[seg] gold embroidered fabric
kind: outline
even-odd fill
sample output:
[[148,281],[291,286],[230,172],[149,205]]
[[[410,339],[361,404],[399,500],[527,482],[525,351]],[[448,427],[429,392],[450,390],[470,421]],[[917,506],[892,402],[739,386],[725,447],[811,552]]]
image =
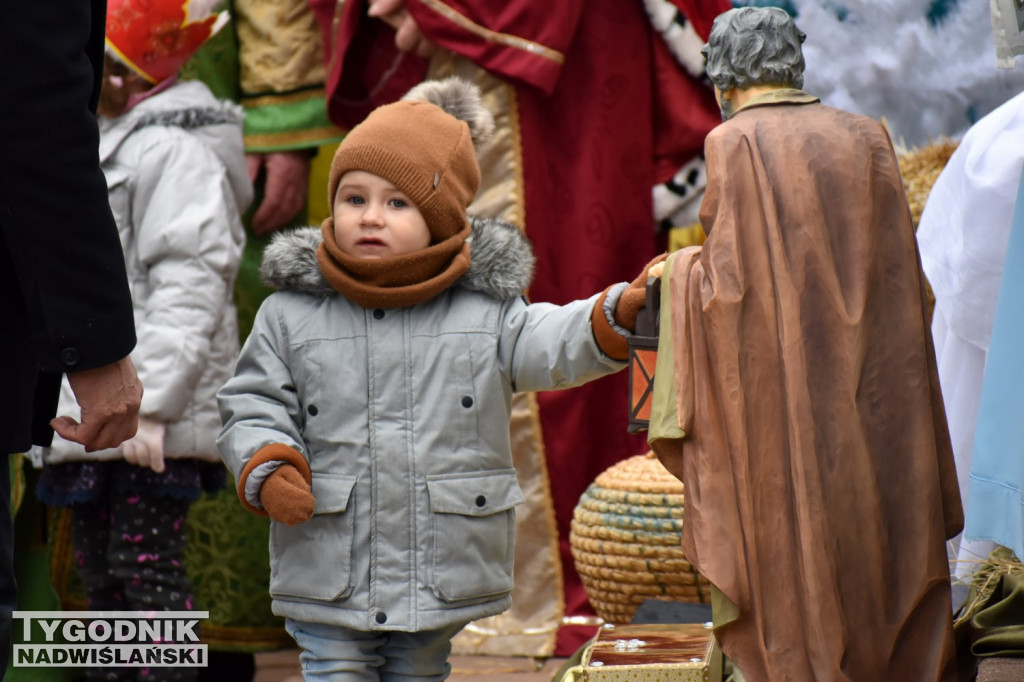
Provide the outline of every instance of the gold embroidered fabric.
[[234,7],[240,46],[239,60],[241,88],[244,93],[255,94],[270,92],[286,92],[319,85],[324,82],[324,65],[322,36],[312,13],[304,0],[236,0]]
[[[545,657],[553,655],[556,634],[565,610],[557,528],[546,463],[537,403],[534,394],[515,394],[510,428],[513,458],[526,502],[516,509],[517,540],[514,570],[515,580],[511,608],[503,614],[471,622],[453,641],[453,653],[460,655],[474,654]],[[526,219],[518,114],[514,89],[466,59],[445,51],[433,57],[428,75],[432,79],[460,76],[475,83],[481,90],[483,104],[495,115],[495,133],[489,143],[478,149],[482,185],[468,211],[472,215],[501,218],[524,228]]]

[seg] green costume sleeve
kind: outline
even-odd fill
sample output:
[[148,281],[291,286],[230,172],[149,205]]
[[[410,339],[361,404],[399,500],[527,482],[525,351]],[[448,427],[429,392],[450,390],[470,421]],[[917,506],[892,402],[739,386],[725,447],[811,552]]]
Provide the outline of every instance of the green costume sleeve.
[[[238,45],[234,17],[232,14],[230,21],[214,35],[184,64],[179,73],[179,78],[183,80],[198,80],[207,85],[216,97],[237,102],[240,95],[238,76]],[[227,9],[230,13],[229,3],[216,6],[218,10]]]
[[344,133],[329,122],[324,89],[325,71],[323,37],[307,0],[232,0],[237,23],[240,102],[245,110],[245,143],[247,152],[264,153],[313,148],[340,141]]
[[311,13],[303,0],[233,0],[220,3],[217,9],[227,9],[231,16],[231,22],[209,40],[182,69],[180,78],[201,80],[220,98],[240,102],[245,110],[244,132],[246,152],[263,153],[315,148],[339,142],[345,134],[328,120],[323,82],[323,63],[322,40]]
[[274,152],[317,147],[340,141],[344,135],[343,131],[332,124],[328,118],[323,87],[316,87],[285,94],[243,95],[240,101],[245,110],[244,132],[246,152]]

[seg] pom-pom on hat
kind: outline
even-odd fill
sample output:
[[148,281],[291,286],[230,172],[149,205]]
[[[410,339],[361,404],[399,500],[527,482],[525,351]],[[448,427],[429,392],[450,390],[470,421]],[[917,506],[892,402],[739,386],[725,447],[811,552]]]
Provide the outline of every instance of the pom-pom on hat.
[[182,66],[199,48],[208,39],[228,22],[228,12],[212,13],[213,0],[107,0],[106,46],[117,58],[149,82],[158,83],[176,74]]
[[427,81],[410,90],[400,101],[377,108],[345,137],[336,153],[330,170],[328,204],[332,209],[341,177],[348,171],[360,170],[372,173],[391,182],[413,202],[424,217],[434,244],[468,230],[466,209],[475,196],[480,182],[480,175],[475,146],[489,138],[494,128],[493,115],[482,105],[478,88],[467,81],[455,77],[439,81]]

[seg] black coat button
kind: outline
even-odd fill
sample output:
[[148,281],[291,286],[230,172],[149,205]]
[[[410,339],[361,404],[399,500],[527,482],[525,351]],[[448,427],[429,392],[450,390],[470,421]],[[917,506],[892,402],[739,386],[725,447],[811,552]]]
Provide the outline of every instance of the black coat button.
[[62,350],[60,356],[62,362],[65,366],[72,367],[78,364],[80,357],[79,352],[74,348],[67,348]]
[[483,495],[478,495],[475,501],[476,505],[481,508],[484,507],[487,501],[485,496]]
[[378,624],[384,624],[387,620],[387,615],[383,612],[376,612],[375,619]]
[[385,317],[385,313],[383,309],[377,309],[373,310],[373,315],[375,319],[380,320],[384,318]]
[[307,411],[310,416],[316,416],[318,413],[318,409],[314,404],[313,406],[312,404],[307,407]]
[[472,397],[468,396],[464,396],[461,401],[462,407],[468,408],[472,407],[473,401]]

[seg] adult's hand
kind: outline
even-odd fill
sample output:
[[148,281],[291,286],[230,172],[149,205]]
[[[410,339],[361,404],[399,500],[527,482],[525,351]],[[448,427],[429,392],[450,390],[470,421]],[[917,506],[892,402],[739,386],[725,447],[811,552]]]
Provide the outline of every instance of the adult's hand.
[[50,425],[62,438],[82,444],[88,452],[116,447],[136,433],[143,388],[131,359],[127,356],[118,361],[98,368],[68,373],[68,379],[77,401],[81,408],[81,423],[68,416],[58,416],[51,420]]
[[311,158],[307,151],[286,151],[261,154],[246,154],[249,177],[254,183],[261,169],[264,173],[263,198],[252,219],[251,228],[256,235],[263,235],[275,231],[297,215],[304,205],[307,198]]
[[165,423],[144,418],[140,418],[136,435],[123,443],[120,448],[124,459],[130,463],[142,467],[148,467],[157,473],[163,473],[165,469],[164,456],[164,439],[166,428]]
[[405,8],[405,0],[370,0],[367,15],[380,19],[395,29],[395,44],[398,49],[404,52],[413,52],[421,57],[429,57],[437,51],[437,44],[425,37],[412,16]]

